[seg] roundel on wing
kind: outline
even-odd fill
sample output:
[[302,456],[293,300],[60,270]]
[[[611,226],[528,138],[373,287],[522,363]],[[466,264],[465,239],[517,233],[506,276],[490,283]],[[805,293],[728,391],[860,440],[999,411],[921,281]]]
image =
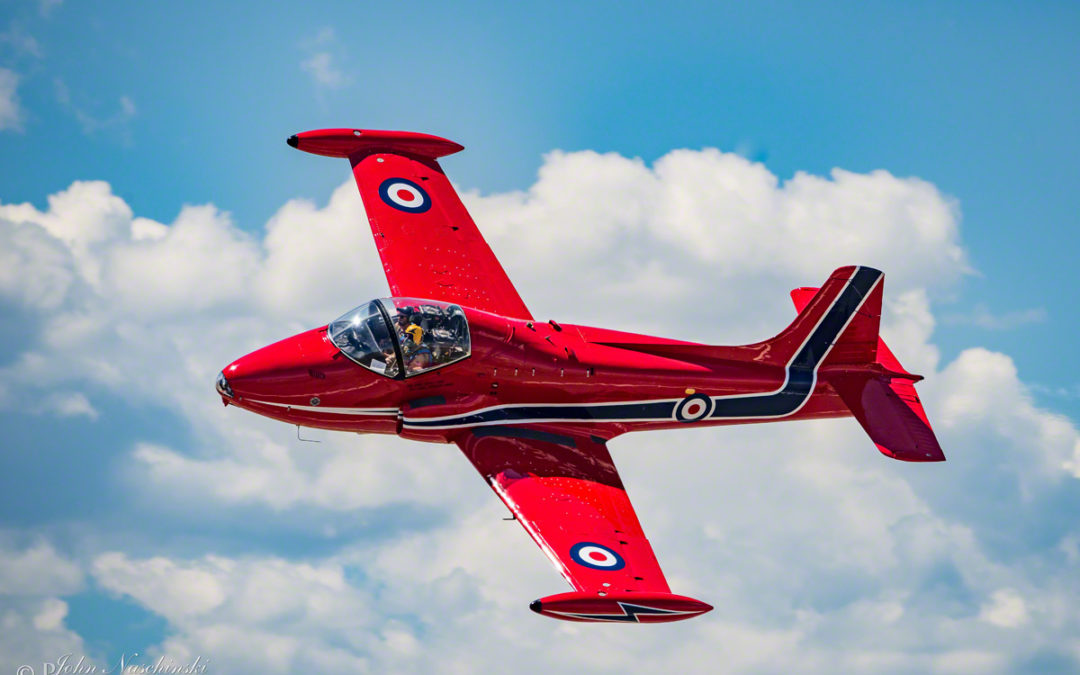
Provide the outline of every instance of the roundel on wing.
[[411,213],[422,213],[431,208],[431,199],[423,188],[415,182],[402,178],[390,178],[385,180],[380,184],[379,191],[380,198],[387,204],[395,209]]
[[675,419],[681,422],[695,422],[705,418],[712,413],[715,406],[715,401],[710,397],[703,394],[695,394],[685,398],[676,405],[674,412]]
[[579,542],[570,549],[570,556],[573,561],[581,565],[594,569],[612,571],[622,569],[625,565],[625,561],[617,552],[605,546],[591,542]]

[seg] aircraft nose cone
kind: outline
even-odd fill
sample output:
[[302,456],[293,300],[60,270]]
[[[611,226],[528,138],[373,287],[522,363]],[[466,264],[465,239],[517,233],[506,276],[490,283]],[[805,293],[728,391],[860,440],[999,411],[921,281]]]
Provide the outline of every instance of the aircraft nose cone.
[[234,398],[234,393],[224,374],[224,370],[218,374],[215,385],[216,389],[220,395],[229,399]]
[[243,401],[248,398],[274,402],[286,402],[299,397],[310,397],[325,376],[325,369],[332,367],[332,358],[336,351],[324,338],[324,330],[307,331],[254,351],[234,361],[223,370],[218,380],[218,392],[237,401]]

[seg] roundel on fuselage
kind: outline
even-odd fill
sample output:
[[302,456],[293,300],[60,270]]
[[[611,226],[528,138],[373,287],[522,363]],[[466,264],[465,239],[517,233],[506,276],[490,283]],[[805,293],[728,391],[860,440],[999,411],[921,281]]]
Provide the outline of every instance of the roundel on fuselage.
[[694,394],[685,398],[676,405],[674,412],[675,419],[680,422],[693,422],[701,420],[711,414],[715,406],[714,400],[710,397],[703,394]]

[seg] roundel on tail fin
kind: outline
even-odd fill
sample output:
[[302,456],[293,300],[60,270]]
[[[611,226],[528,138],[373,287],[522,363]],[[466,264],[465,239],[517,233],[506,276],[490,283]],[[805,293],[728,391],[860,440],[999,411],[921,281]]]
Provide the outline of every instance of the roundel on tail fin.
[[415,182],[402,178],[388,178],[381,183],[378,190],[382,201],[393,208],[410,213],[423,213],[431,208],[431,198],[423,188]]

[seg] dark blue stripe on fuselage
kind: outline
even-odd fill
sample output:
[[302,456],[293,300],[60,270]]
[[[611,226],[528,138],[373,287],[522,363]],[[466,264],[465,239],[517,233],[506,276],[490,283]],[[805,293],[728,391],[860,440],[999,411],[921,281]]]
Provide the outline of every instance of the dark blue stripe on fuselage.
[[465,426],[483,423],[502,422],[526,422],[542,419],[546,420],[551,419],[571,421],[594,421],[661,418],[672,417],[676,401],[657,401],[644,403],[582,406],[578,405],[556,406],[526,406],[511,408],[501,408],[470,414],[451,420],[404,420],[406,425],[414,427]]
[[[747,396],[714,398],[715,407],[709,418],[781,417],[797,411],[813,391],[816,381],[816,368],[882,274],[873,268],[859,267],[826,315],[787,367],[787,380],[782,390]],[[678,401],[656,401],[639,403],[550,406],[526,406],[498,408],[442,420],[404,419],[405,426],[416,428],[471,426],[480,424],[527,422],[541,420],[577,421],[648,420],[673,418]]]

